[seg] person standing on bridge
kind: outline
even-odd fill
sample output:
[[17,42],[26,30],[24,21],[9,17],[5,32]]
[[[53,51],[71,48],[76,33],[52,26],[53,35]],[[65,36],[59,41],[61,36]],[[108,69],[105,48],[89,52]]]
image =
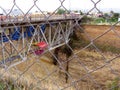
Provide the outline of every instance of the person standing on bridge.
[[66,13],[64,13],[64,17],[66,20],[67,16]]
[[29,19],[31,22],[31,16],[30,14]]

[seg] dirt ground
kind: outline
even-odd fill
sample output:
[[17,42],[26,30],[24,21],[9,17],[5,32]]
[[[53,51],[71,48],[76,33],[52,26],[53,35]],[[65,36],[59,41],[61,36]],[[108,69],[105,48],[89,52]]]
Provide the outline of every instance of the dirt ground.
[[[15,82],[12,84],[16,84],[17,82],[17,88],[21,86],[19,85],[23,85],[24,90],[71,90],[107,90],[112,87],[113,83],[116,78],[120,77],[120,68],[119,70],[120,62],[120,57],[116,58],[117,54],[115,54],[108,52],[101,53],[95,50],[94,51],[86,49],[75,49],[74,51],[74,55],[69,58],[69,76],[68,83],[65,82],[65,71],[60,69],[58,65],[57,66],[53,65],[51,55],[47,53],[41,57],[33,55],[29,55],[28,60],[25,62],[12,68],[6,72],[2,69],[1,68],[0,73],[2,73],[2,77],[1,79],[7,83],[9,82],[7,81]],[[120,26],[114,27],[102,25],[100,26],[92,25],[94,26],[88,25],[82,27],[85,28],[85,33],[83,33],[83,34],[86,39],[90,39],[97,43],[104,44],[106,43],[114,46],[120,48]],[[103,34],[104,32],[109,31],[110,29],[110,32],[109,32],[104,35]],[[60,64],[63,65],[67,63],[65,63]],[[97,37],[101,35],[103,36],[99,37]],[[119,84],[119,82],[116,83]],[[29,88],[31,87],[32,89]]]
[[84,33],[85,38],[88,39],[95,40],[93,41],[101,44],[107,44],[120,48],[120,26],[116,26],[104,25],[85,25],[80,27],[84,27],[83,28],[86,33],[85,35]]
[[[71,57],[71,61],[69,63],[69,74],[68,83],[65,82],[65,71],[61,70],[58,66],[53,65],[52,60],[53,59],[48,56],[50,55],[46,55],[41,57],[30,56],[29,59],[29,61],[27,61],[11,69],[5,73],[3,75],[2,79],[5,81],[17,81],[13,83],[17,83],[17,87],[21,87],[18,85],[22,85],[26,87],[23,88],[27,88],[24,90],[32,90],[34,87],[34,90],[56,90],[60,89],[67,90],[77,90],[75,89],[81,90],[79,89],[86,90],[108,90],[108,88],[110,88],[115,79],[116,78],[120,76],[120,72],[119,68],[120,64],[120,58],[117,58],[110,62],[106,65],[106,61],[103,57],[102,55],[97,52],[87,50],[83,50],[79,52],[81,53],[76,53],[79,50],[75,50],[75,51],[77,57]],[[104,54],[107,59],[107,60],[111,60],[112,58],[117,57],[113,54],[105,53]],[[62,89],[66,87],[68,88],[64,89]],[[1,71],[0,73],[2,73],[2,69]],[[65,64],[64,62],[63,66]],[[38,86],[40,87],[35,87]],[[31,87],[32,89],[29,88]],[[100,68],[101,67],[103,68]],[[4,73],[4,70],[3,71]]]

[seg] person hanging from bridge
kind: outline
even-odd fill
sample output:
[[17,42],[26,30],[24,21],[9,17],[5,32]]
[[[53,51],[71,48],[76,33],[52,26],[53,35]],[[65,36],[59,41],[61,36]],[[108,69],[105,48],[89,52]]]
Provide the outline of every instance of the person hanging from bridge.
[[42,42],[35,43],[34,46],[36,46],[36,50],[31,51],[29,52],[33,53],[37,55],[42,55],[40,54],[44,53],[45,47],[46,49],[48,45],[47,44],[45,41],[40,41]]

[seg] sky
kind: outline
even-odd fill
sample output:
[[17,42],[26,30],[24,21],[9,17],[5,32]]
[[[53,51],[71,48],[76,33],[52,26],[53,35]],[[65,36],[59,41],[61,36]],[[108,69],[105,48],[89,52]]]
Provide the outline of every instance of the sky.
[[[15,7],[13,9],[18,9],[18,8],[24,12],[25,14],[27,11],[32,12],[39,11],[40,8],[43,11],[54,11],[61,6],[61,5],[60,1],[64,1],[62,0],[37,0],[36,4],[38,7],[38,8],[34,6],[31,10],[30,8],[34,5],[34,1],[36,0],[0,0],[0,14],[3,10],[2,9],[6,10],[10,9],[8,10],[12,9],[13,6]],[[66,0],[63,2],[63,6],[69,10],[80,10],[84,11],[92,9],[94,6],[93,2],[90,0]],[[120,0],[102,0],[97,4],[97,8],[103,11],[109,10],[118,11],[116,12],[120,11]],[[92,0],[95,2],[100,1],[98,0]]]

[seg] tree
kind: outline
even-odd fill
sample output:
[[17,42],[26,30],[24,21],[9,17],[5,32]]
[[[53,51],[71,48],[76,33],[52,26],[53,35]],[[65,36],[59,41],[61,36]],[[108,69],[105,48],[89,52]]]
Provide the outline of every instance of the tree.
[[78,13],[78,11],[76,10],[73,12]]
[[112,17],[110,18],[110,22],[117,22],[119,17],[119,13],[113,13]]
[[86,16],[85,16],[81,19],[82,23],[89,23],[94,21],[94,18]]
[[65,10],[60,8],[59,10],[58,8],[57,14],[64,14],[65,12]]
[[79,11],[80,15],[84,15],[82,11],[81,10]]
[[114,13],[113,17],[118,19],[119,15],[119,13]]

